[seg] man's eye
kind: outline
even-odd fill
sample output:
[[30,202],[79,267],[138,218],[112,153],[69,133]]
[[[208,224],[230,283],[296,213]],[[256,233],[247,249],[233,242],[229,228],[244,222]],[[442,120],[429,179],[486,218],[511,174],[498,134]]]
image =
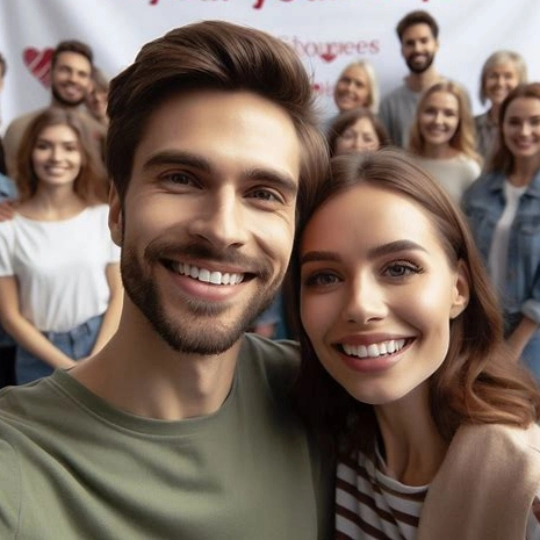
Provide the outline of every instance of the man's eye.
[[191,185],[195,184],[195,179],[191,174],[180,172],[175,172],[171,173],[167,173],[161,177],[166,181],[174,184],[187,185]]
[[260,188],[251,191],[250,196],[253,198],[265,201],[272,202],[281,202],[281,198],[273,191],[266,189]]

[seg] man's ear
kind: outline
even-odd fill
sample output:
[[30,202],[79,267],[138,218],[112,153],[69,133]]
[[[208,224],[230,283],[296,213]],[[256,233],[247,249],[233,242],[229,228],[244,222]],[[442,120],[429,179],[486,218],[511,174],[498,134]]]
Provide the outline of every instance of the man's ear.
[[116,188],[112,183],[109,193],[109,204],[110,208],[109,213],[109,219],[108,221],[112,239],[121,248],[123,241],[123,215],[122,204]]
[[458,317],[466,308],[468,305],[470,297],[470,285],[469,274],[463,260],[458,261],[455,279],[453,295],[453,301],[450,312],[451,319]]

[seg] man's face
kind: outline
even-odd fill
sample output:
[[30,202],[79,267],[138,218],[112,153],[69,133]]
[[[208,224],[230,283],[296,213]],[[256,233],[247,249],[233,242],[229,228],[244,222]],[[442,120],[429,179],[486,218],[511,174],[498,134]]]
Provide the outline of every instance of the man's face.
[[295,209],[300,167],[300,144],[291,119],[280,107],[263,98],[248,92],[199,91],[172,96],[151,114],[141,141],[135,153],[131,178],[123,205],[113,193],[110,222],[113,237],[122,247],[121,271],[127,296],[125,308],[148,320],[153,330],[174,349],[185,353],[206,355],[224,352],[236,342],[258,313],[268,306],[280,286],[289,261],[295,229]]
[[78,53],[72,52],[62,52],[58,56],[55,64],[51,71],[51,88],[54,99],[60,104],[64,106],[73,107],[77,106],[84,102],[87,94],[90,90],[92,85],[91,74],[92,67],[88,59],[84,56]]
[[438,41],[433,35],[430,27],[425,22],[408,27],[402,35],[401,53],[410,71],[416,74],[420,74],[426,71],[432,64],[439,46]]

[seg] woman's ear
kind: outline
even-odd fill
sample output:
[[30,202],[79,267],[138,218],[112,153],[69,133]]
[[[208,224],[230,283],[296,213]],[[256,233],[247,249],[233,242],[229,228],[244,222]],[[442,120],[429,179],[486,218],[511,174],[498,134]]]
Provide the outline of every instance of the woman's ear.
[[457,264],[453,294],[453,300],[450,312],[451,319],[458,317],[466,308],[469,302],[470,296],[470,286],[469,273],[463,260],[459,260]]

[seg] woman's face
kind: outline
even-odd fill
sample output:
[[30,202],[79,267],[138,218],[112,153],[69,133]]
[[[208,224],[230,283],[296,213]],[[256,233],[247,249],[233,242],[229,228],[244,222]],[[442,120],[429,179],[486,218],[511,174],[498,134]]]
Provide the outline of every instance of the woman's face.
[[434,146],[449,145],[450,141],[456,132],[458,127],[460,118],[459,103],[457,97],[448,92],[440,91],[429,95],[419,111],[419,125],[420,133],[424,139],[426,144]]
[[302,323],[320,361],[333,378],[350,394],[359,401],[375,405],[387,404],[398,400],[425,383],[444,361],[449,347],[450,320],[461,313],[468,301],[468,286],[460,263],[456,270],[451,267],[431,222],[421,207],[408,198],[390,191],[363,184],[354,187],[332,198],[317,211],[310,220],[301,239],[301,313]]
[[107,117],[107,113],[108,95],[107,91],[97,89],[93,89],[86,97],[86,105],[92,115],[99,120],[106,119]]
[[486,96],[493,105],[500,106],[511,90],[515,88],[519,83],[519,76],[514,62],[505,62],[494,66],[486,72],[484,83],[484,88]]
[[346,69],[340,76],[336,84],[334,91],[334,98],[336,105],[340,112],[348,111],[354,108],[367,106],[370,95],[370,90],[369,81],[365,71],[360,65],[352,65]]
[[45,127],[38,136],[32,152],[32,160],[34,171],[40,182],[53,186],[72,185],[81,170],[82,158],[79,140],[76,132],[69,125],[60,124]]
[[336,138],[335,149],[335,155],[339,155],[351,152],[368,150],[371,151],[377,150],[380,146],[380,141],[378,136],[370,119],[365,117],[359,119],[353,124],[346,128],[340,136]]
[[540,157],[540,99],[529,97],[518,97],[509,104],[506,110],[502,127],[503,138],[508,149],[516,158],[535,158]]

